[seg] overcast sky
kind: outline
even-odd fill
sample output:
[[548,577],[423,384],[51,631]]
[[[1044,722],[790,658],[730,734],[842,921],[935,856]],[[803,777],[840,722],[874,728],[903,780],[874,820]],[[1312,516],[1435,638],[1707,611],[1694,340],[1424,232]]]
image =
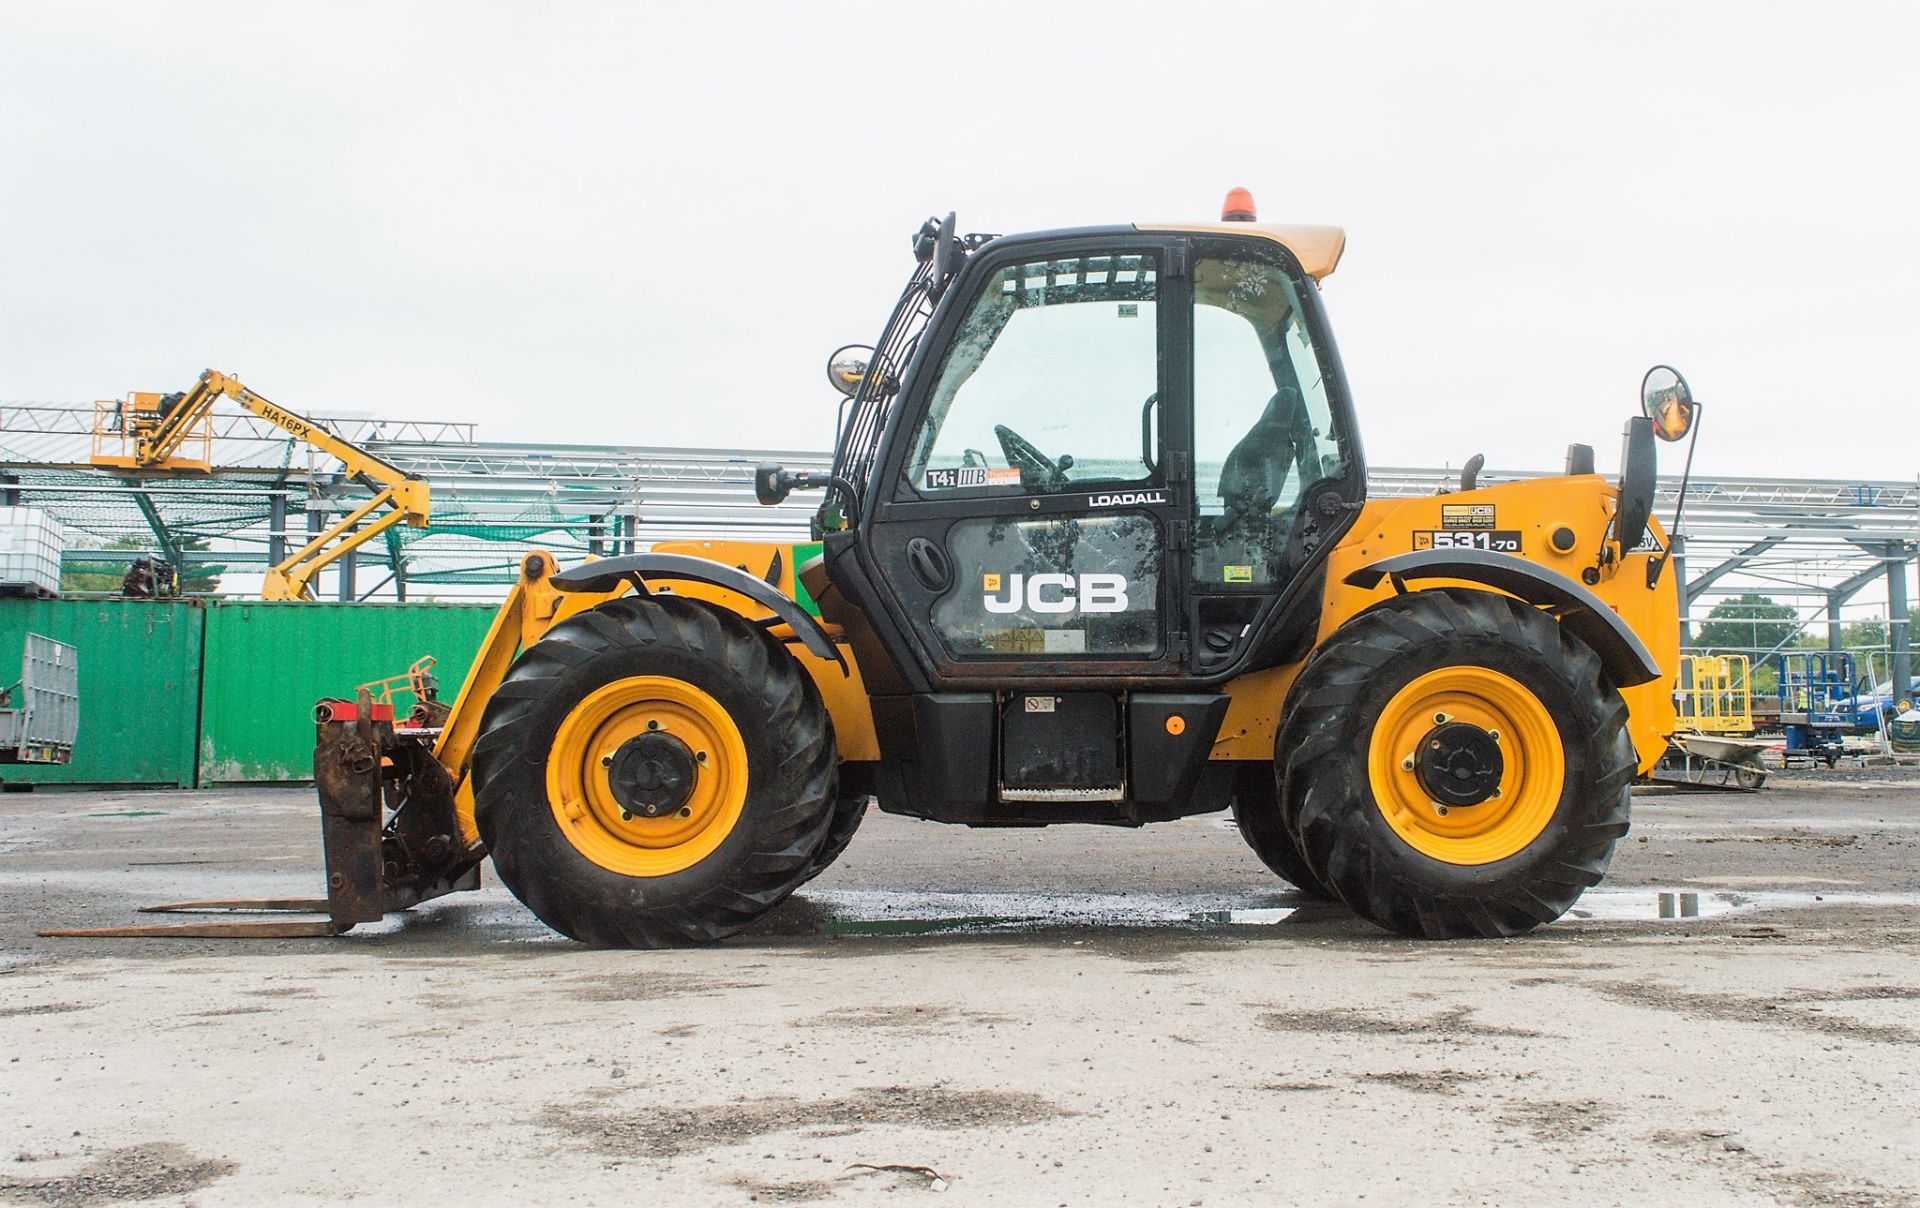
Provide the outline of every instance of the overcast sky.
[[1325,290],[1375,464],[1456,465],[1479,450],[1498,468],[1554,468],[1570,439],[1595,444],[1610,469],[1645,367],[1671,361],[1708,405],[1697,468],[1707,473],[1910,478],[1920,469],[1920,201],[1916,197],[1916,6],[1835,4],[1085,4],[60,4],[0,0],[0,399],[82,402],[138,389],[180,389],[211,364],[291,408],[478,421],[483,439],[821,448],[830,440],[832,404],[822,361],[837,343],[873,339],[910,266],[907,237],[925,215],[956,208],[962,229],[996,231],[1214,215],[1228,186],[1247,185],[1266,219],[1344,224],[1349,252]]

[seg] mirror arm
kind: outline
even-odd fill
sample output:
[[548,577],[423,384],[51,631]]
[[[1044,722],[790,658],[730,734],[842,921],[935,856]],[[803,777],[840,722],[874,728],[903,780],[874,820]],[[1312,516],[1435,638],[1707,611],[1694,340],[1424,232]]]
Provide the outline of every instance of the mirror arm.
[[[805,489],[811,489],[815,484],[837,493],[844,505],[845,522],[850,526],[858,525],[860,517],[857,494],[851,482],[842,476],[829,473],[825,474],[803,476],[810,480]],[[823,503],[831,500],[831,494]]]
[[844,433],[848,410],[854,400],[853,396],[849,395],[843,397],[836,411],[836,420],[834,432],[834,448],[836,452],[836,460]]
[[1675,544],[1680,540],[1679,528],[1690,478],[1691,463],[1697,443],[1701,414],[1703,407],[1696,398],[1693,402],[1694,415],[1689,434],[1689,445],[1681,482],[1676,499],[1676,507],[1668,534],[1667,548],[1658,558],[1649,560],[1646,580],[1649,590],[1655,585],[1666,563],[1671,560]]

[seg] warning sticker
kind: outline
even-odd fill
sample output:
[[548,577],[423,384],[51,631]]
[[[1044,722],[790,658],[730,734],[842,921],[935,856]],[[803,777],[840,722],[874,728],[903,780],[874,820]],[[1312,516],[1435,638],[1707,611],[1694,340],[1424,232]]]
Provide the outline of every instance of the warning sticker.
[[1051,630],[1043,630],[1043,652],[1051,654],[1079,654],[1086,652],[1086,633],[1080,630]]
[[984,467],[962,467],[942,469],[927,469],[925,477],[925,486],[930,489],[953,489],[988,485],[988,469]]
[[1416,551],[1435,549],[1475,549],[1514,554],[1521,553],[1521,533],[1517,530],[1487,530],[1475,531],[1439,530],[1414,531],[1412,548]]
[[1028,713],[1052,713],[1056,711],[1057,698],[1052,696],[1026,696],[1024,700],[1024,711]]
[[989,485],[1020,485],[1021,477],[1019,469],[1010,467],[998,469],[986,469],[985,474],[985,482]]
[[1493,529],[1496,522],[1495,506],[1490,504],[1441,504],[1441,527],[1451,529]]
[[1002,577],[1000,573],[983,573],[983,591],[990,593],[998,593],[1002,587]]
[[1251,565],[1223,565],[1223,582],[1230,583],[1253,583],[1253,569]]
[[1034,628],[1008,628],[984,632],[980,637],[981,647],[988,652],[1000,654],[1037,654],[1043,652],[1043,638],[1041,630]]

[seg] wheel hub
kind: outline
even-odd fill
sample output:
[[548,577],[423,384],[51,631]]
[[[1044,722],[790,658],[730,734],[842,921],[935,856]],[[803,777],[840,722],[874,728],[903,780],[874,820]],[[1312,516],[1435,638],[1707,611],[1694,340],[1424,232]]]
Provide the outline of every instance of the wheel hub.
[[623,809],[630,813],[651,818],[671,814],[685,807],[691,797],[698,773],[695,754],[682,740],[663,730],[642,733],[624,742],[612,755],[607,769],[609,789]]
[[1422,740],[1416,753],[1414,771],[1422,787],[1437,803],[1451,808],[1477,805],[1496,795],[1505,767],[1497,736],[1492,732],[1467,722],[1453,721],[1436,726]]

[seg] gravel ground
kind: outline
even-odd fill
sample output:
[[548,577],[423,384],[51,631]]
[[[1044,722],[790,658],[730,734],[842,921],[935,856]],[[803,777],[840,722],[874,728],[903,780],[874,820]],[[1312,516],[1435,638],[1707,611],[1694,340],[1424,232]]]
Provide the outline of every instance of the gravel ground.
[[132,922],[134,905],[173,898],[317,891],[318,825],[307,789],[0,796],[0,1160],[0,1200],[27,1204],[371,1202],[895,1203],[925,1197],[964,1204],[1920,1204],[1920,775],[1880,768],[1866,773],[1777,775],[1759,795],[1643,793],[1609,881],[1566,920],[1520,941],[1423,944],[1384,935],[1335,908],[1300,903],[1258,865],[1217,815],[1150,829],[975,832],[874,815],[841,862],[751,934],[714,949],[660,953],[589,951],[553,937],[498,888],[441,902],[342,938],[289,941],[42,940],[38,927]]

